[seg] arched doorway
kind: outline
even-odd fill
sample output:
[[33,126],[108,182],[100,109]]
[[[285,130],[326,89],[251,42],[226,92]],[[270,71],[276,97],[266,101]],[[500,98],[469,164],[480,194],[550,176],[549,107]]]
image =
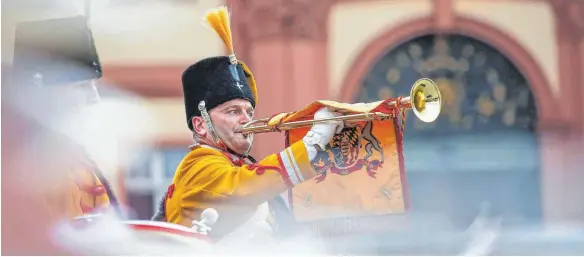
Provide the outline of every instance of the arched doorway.
[[428,34],[403,42],[380,56],[360,82],[361,86],[353,100],[357,102],[369,102],[396,96],[407,96],[414,81],[421,77],[433,78],[439,85],[444,101],[442,113],[438,120],[429,124],[420,123],[410,111],[407,119],[404,140],[404,150],[407,176],[410,189],[412,211],[423,214],[444,215],[454,225],[466,226],[473,220],[483,203],[489,203],[493,212],[502,215],[507,224],[538,221],[541,217],[539,167],[539,149],[535,133],[538,117],[534,97],[526,79],[519,69],[498,50],[485,43],[470,37],[455,34],[439,35]]

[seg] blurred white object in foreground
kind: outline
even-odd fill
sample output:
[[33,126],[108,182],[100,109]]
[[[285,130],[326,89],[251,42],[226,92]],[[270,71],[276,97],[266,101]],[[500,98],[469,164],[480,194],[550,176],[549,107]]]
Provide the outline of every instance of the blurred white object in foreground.
[[249,240],[223,241],[215,242],[205,235],[220,216],[215,209],[208,208],[201,215],[201,220],[193,222],[193,228],[187,228],[183,226],[165,222],[141,220],[120,221],[115,215],[109,213],[102,215],[88,215],[78,218],[74,223],[64,223],[56,228],[53,235],[54,241],[59,245],[75,254],[84,255],[206,255],[252,255],[256,256],[280,254],[284,253],[291,254],[298,254],[303,256],[324,254],[325,247],[312,237],[306,235],[302,235],[284,240]]
[[192,229],[193,231],[202,235],[207,235],[209,231],[213,230],[209,227],[211,226],[217,222],[219,216],[216,210],[211,208],[206,208],[201,214],[201,220],[199,221],[194,221],[192,222],[193,226]]
[[80,217],[73,223],[64,223],[55,229],[54,238],[56,243],[74,253],[84,255],[155,255],[176,255],[210,253],[212,244],[209,238],[186,227],[170,223],[144,220],[137,220],[121,221],[111,214],[103,215],[89,215]]

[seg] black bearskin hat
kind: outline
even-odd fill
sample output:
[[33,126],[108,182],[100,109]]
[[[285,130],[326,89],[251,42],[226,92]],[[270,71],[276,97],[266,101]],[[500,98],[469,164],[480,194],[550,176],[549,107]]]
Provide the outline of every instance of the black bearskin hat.
[[102,70],[92,35],[86,17],[80,16],[74,17],[62,18],[28,22],[24,22],[17,25],[15,35],[13,66],[16,78],[21,82],[28,83],[41,83],[46,86],[51,85],[59,85],[93,79],[102,78]]
[[234,99],[244,99],[250,101],[254,108],[257,102],[257,89],[253,75],[247,66],[241,61],[236,59],[233,50],[231,39],[231,32],[229,26],[229,14],[226,7],[219,7],[208,12],[205,17],[208,23],[221,38],[230,52],[230,56],[219,56],[206,58],[191,65],[182,73],[182,81],[187,123],[190,130],[193,130],[191,121],[193,117],[202,115],[198,107],[200,101],[205,101],[205,106],[208,111],[221,104]]
[[250,101],[255,108],[255,97],[248,81],[250,74],[246,73],[241,64],[232,65],[229,60],[229,57],[223,56],[217,56],[204,59],[188,67],[184,72],[182,76],[182,83],[188,124],[190,129],[193,129],[190,121],[192,117],[201,115],[197,105],[203,100],[208,111],[221,104],[234,99],[244,99]]

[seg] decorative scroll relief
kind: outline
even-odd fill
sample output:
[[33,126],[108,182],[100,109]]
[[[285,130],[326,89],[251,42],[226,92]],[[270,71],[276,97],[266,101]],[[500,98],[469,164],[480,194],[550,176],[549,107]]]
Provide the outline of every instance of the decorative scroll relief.
[[261,41],[273,39],[298,39],[322,41],[326,40],[327,34],[327,23],[329,10],[334,1],[330,0],[321,0],[317,1],[305,0],[242,0],[239,4],[244,14],[240,14],[241,20],[247,26],[242,26],[246,31],[252,41]]

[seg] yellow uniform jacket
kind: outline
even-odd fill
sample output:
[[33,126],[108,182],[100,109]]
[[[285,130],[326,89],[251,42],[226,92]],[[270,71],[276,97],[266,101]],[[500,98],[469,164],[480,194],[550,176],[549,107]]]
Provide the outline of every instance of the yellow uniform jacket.
[[207,208],[214,208],[219,212],[219,219],[213,226],[209,236],[217,238],[227,234],[247,220],[254,214],[258,206],[270,200],[301,182],[312,178],[317,175],[310,163],[304,142],[300,141],[278,153],[270,155],[257,163],[246,163],[244,159],[211,147],[198,146],[191,150],[178,166],[172,183],[169,187],[165,197],[161,204],[163,217],[153,218],[192,227],[192,221],[200,219],[201,212]]
[[97,166],[90,158],[83,148],[67,138],[49,130],[45,129],[40,132],[33,143],[24,150],[31,156],[35,156],[35,162],[30,163],[30,170],[40,172],[30,178],[35,185],[32,190],[38,191],[38,195],[42,197],[48,214],[53,222],[72,219],[83,215],[96,213],[110,208],[117,201],[107,181]]
[[55,170],[61,172],[59,178],[46,188],[43,189],[45,201],[52,217],[56,220],[63,219],[72,219],[83,215],[97,213],[111,208],[109,186],[102,176],[98,176],[99,172],[98,168],[80,148],[75,147],[68,152],[68,156],[64,156],[59,162],[60,167],[55,167]]
[[110,199],[102,182],[94,172],[91,167],[72,167],[70,171],[66,173],[67,179],[59,184],[64,187],[51,189],[45,196],[47,205],[53,217],[57,219],[60,217],[70,219],[84,215],[98,212],[110,208]]
[[[113,205],[117,205],[117,201],[107,181],[101,174],[97,166],[81,146],[69,138],[13,110],[7,113],[11,123],[8,149],[10,153],[5,171],[10,185],[6,187],[7,192],[18,192],[16,197],[20,199],[35,198],[33,202],[38,203],[33,207],[35,215],[42,215],[45,222],[53,224],[80,216],[97,212],[104,209],[109,209]],[[17,218],[27,220],[27,215],[22,214],[13,218]],[[28,203],[22,201],[23,206]]]

